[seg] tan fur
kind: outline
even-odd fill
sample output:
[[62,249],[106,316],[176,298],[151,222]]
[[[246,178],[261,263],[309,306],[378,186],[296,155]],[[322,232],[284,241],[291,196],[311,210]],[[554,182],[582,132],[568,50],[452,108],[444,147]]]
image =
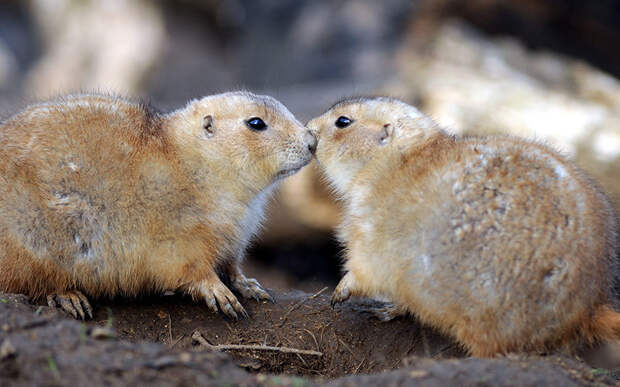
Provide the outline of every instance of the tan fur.
[[[258,229],[269,193],[281,178],[298,170],[312,160],[309,144],[317,142],[282,104],[269,97],[243,92],[234,92],[193,100],[185,107],[168,114],[159,114],[142,105],[114,96],[88,94],[65,97],[30,106],[0,125],[0,291],[25,293],[34,297],[79,290],[90,296],[136,295],[140,293],[183,288],[197,298],[204,298],[213,309],[215,299],[221,308],[238,302],[219,280],[216,271],[229,274],[232,287],[249,296],[259,296],[261,286],[243,276],[238,266],[247,245]],[[245,124],[250,117],[260,117],[270,126],[264,131],[252,131]],[[206,115],[212,115],[211,137],[203,128]]]
[[[491,356],[515,351],[538,352],[554,349],[573,351],[581,345],[592,345],[603,339],[620,340],[620,315],[614,311],[613,285],[617,270],[616,219],[608,199],[570,162],[548,147],[521,139],[504,137],[453,137],[438,128],[430,119],[405,103],[387,98],[345,100],[309,122],[308,127],[319,136],[317,159],[335,189],[343,199],[346,208],[339,235],[346,246],[346,274],[333,295],[335,303],[347,299],[351,294],[391,299],[398,307],[414,314],[423,321],[453,336],[475,356]],[[337,128],[334,123],[340,115],[354,120],[348,128]]]

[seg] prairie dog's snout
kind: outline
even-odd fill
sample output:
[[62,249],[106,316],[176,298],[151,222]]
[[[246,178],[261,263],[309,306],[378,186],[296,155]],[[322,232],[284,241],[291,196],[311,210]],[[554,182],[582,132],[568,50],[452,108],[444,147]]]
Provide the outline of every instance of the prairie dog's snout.
[[318,141],[316,137],[312,132],[312,131],[308,130],[304,135],[304,139],[307,145],[309,151],[313,154],[316,152]]
[[283,139],[282,149],[278,153],[281,160],[279,170],[276,176],[277,180],[292,175],[311,162],[317,146],[317,141],[314,135],[299,123],[298,126],[294,129],[295,133],[287,133]]
[[[316,154],[320,139],[320,134],[318,126],[316,123],[316,120],[311,120],[306,123],[306,126],[308,130],[308,139],[309,139],[311,135],[314,142],[314,146],[312,152],[314,154]],[[310,144],[309,142],[309,146],[310,148]]]

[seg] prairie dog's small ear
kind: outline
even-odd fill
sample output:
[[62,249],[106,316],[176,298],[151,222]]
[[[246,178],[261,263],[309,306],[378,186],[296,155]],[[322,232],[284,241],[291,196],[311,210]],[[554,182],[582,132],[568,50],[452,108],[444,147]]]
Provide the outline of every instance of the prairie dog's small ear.
[[211,115],[207,115],[203,117],[203,128],[207,137],[211,137],[215,134],[215,130],[213,126],[213,118]]
[[383,127],[380,133],[379,142],[381,145],[385,145],[393,139],[395,133],[395,129],[393,124],[388,123],[383,126]]

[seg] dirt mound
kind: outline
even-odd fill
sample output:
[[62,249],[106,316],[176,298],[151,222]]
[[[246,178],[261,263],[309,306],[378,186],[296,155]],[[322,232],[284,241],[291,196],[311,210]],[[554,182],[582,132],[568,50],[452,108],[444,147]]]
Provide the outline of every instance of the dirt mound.
[[431,357],[454,356],[460,354],[452,342],[426,327],[404,318],[387,323],[383,323],[360,310],[363,305],[359,303],[348,304],[332,309],[329,303],[329,295],[326,290],[319,294],[311,295],[299,291],[275,294],[276,303],[259,303],[247,300],[244,304],[251,318],[239,321],[231,321],[209,312],[204,305],[192,302],[189,298],[174,296],[144,299],[139,301],[119,300],[113,303],[102,304],[98,309],[92,324],[106,325],[110,313],[112,324],[120,337],[132,341],[162,342],[181,349],[193,348],[191,335],[197,330],[213,345],[231,344],[278,346],[322,352],[323,356],[304,356],[266,351],[229,351],[237,363],[251,370],[264,372],[335,377],[353,373],[370,373],[397,368],[404,357],[412,355]]
[[[307,386],[327,383],[331,385],[398,385],[412,383],[431,386],[452,384],[465,385],[612,385],[617,382],[609,372],[590,368],[577,360],[558,357],[513,357],[489,360],[453,357],[463,355],[450,340],[410,319],[403,318],[384,324],[361,311],[362,303],[354,303],[332,310],[325,291],[314,295],[298,292],[275,294],[276,304],[244,303],[251,316],[250,320],[232,321],[213,315],[204,307],[178,295],[96,303],[96,319],[87,323],[77,322],[48,307],[31,304],[23,295],[0,294],[0,380],[2,385],[97,385],[108,384],[131,385],[284,385]],[[211,345],[218,345],[231,355],[207,349],[191,338],[199,335]],[[241,350],[222,345],[245,345]],[[304,375],[305,379],[281,374]],[[282,347],[288,347],[293,352],[285,353]]]

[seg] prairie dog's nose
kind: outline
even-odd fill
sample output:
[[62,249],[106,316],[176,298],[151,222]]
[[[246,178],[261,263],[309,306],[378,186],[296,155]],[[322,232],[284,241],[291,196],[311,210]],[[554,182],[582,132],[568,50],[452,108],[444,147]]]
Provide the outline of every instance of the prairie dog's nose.
[[312,132],[308,130],[304,135],[304,139],[307,144],[308,148],[312,154],[314,154],[316,150],[317,146],[317,140],[315,136]]

